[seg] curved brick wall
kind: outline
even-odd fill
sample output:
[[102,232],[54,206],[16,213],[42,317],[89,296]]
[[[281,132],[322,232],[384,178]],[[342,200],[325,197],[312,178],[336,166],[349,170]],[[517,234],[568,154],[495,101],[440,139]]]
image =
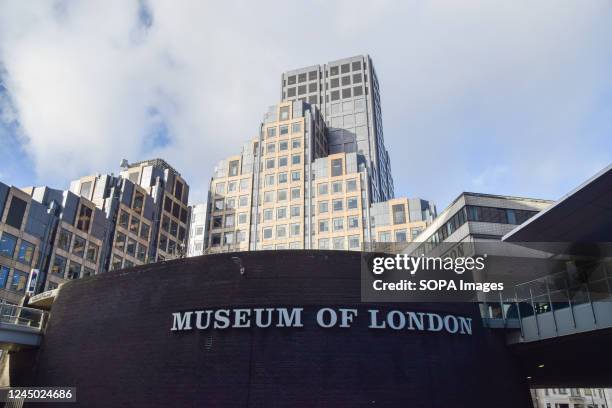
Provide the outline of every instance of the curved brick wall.
[[[527,388],[500,336],[483,328],[472,305],[417,304],[359,305],[360,253],[325,251],[264,251],[250,253],[213,255],[146,266],[71,282],[63,287],[53,307],[52,314],[31,384],[76,386],[79,403],[65,406],[106,407],[117,406],[178,407],[230,406],[251,407],[294,406],[513,407],[529,407]],[[284,306],[304,307],[304,328],[237,329],[177,332],[171,332],[172,312],[225,307]],[[366,315],[369,308],[412,310],[474,317],[472,336],[441,332],[376,330],[368,329]],[[313,314],[323,306],[355,306],[361,312],[353,327],[324,329],[316,325]],[[239,256],[247,272],[241,276],[235,256]]]

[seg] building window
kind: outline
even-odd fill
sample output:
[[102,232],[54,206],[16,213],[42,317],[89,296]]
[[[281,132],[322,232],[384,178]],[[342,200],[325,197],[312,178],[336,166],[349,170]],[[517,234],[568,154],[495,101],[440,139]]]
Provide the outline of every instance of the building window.
[[328,232],[329,230],[329,220],[321,220],[323,221],[319,221],[319,233]]
[[119,220],[118,222],[119,226],[127,230],[128,228],[129,218],[129,214],[124,210],[120,210],[119,216]]
[[234,236],[233,232],[227,232],[223,234],[223,245],[232,245],[234,242]]
[[344,229],[344,222],[343,224],[344,219],[342,218],[334,218],[333,221],[333,230],[334,232],[339,231],[343,231]]
[[338,90],[336,90],[331,92],[331,100],[334,101],[339,100],[340,98],[340,94]]
[[279,151],[284,151],[288,150],[288,141],[284,140],[286,141],[280,141],[279,144]]
[[278,174],[278,184],[287,183],[288,179],[287,177],[287,173],[283,172]]
[[291,190],[291,199],[293,200],[295,199],[299,199],[301,195],[301,191],[300,188],[294,188],[292,189]]
[[348,236],[349,249],[359,249],[360,245],[360,242],[359,235]]
[[268,191],[264,192],[264,203],[270,203],[274,202],[274,191]]
[[318,240],[318,248],[321,249],[329,249],[329,239],[325,238]]
[[350,216],[348,217],[347,218],[347,224],[349,229],[359,228],[359,216]]
[[112,263],[111,266],[111,270],[118,270],[122,268],[123,259],[120,257],[116,255],[113,255]]
[[391,233],[389,232],[380,232],[379,235],[379,242],[391,242]]
[[229,166],[229,176],[232,177],[236,176],[238,175],[239,167],[239,160],[233,160],[235,161],[230,161]]
[[318,208],[319,214],[323,213],[327,213],[329,210],[329,202],[327,201],[320,201],[318,204]]
[[248,196],[246,195],[244,195],[239,197],[239,207],[247,207],[248,205]]
[[136,241],[131,238],[129,238],[127,242],[126,249],[126,253],[131,256],[133,257],[135,256],[136,248]]
[[99,246],[91,242],[89,242],[87,247],[86,258],[90,262],[94,263],[97,261],[97,257],[99,250]]
[[395,242],[406,242],[407,240],[407,234],[406,230],[399,230],[395,232]]
[[412,241],[416,240],[416,239],[421,232],[422,232],[422,228],[411,228],[411,237]]
[[291,129],[292,133],[300,133],[301,131],[301,124],[300,122],[296,122],[291,125]]
[[137,214],[142,214],[143,207],[144,203],[144,196],[141,192],[137,191],[136,192],[134,198],[133,206],[132,207]]
[[182,198],[183,188],[183,184],[179,181],[177,180],[175,184],[174,192],[174,196],[179,200],[183,199]]
[[351,198],[347,198],[347,209],[357,209],[358,207],[358,201],[357,197],[349,197]]
[[52,274],[54,274],[62,277],[63,279],[66,269],[67,259],[56,254],[55,254],[53,262],[51,269]]
[[216,199],[214,203],[214,210],[217,211],[222,211],[224,208],[224,200],[222,199]]
[[228,193],[233,192],[235,192],[237,187],[237,183],[234,181],[232,182],[228,182]]
[[[225,190],[225,183],[218,183],[217,185],[216,183],[215,190],[216,194],[223,194]],[[165,209],[167,212],[171,212],[171,200],[167,197],[166,196]]]
[[215,233],[211,235],[211,246],[216,247],[216,246],[220,246],[221,242],[221,234],[219,233]]
[[263,220],[266,221],[272,221],[273,219],[273,210],[271,209],[264,209],[263,212]]
[[300,206],[292,206],[291,209],[291,216],[292,218],[301,216],[300,215]]
[[174,202],[173,207],[172,214],[175,218],[179,219],[180,217],[180,210],[181,208],[179,203]]
[[170,234],[175,237],[177,236],[178,229],[178,225],[177,222],[173,221],[171,221],[170,228]]
[[293,236],[299,236],[300,234],[300,224],[291,224],[290,229],[290,235]]
[[87,182],[82,183],[80,187],[80,195],[89,199],[91,191],[92,186],[92,182],[91,181],[87,181]]
[[0,255],[4,256],[8,258],[13,258],[17,241],[17,237],[14,236],[5,232],[2,234],[2,238],[0,238]]
[[278,162],[278,166],[280,167],[284,167],[288,165],[288,158],[285,156],[281,157],[279,157]]
[[69,251],[71,243],[72,233],[63,228],[60,231],[58,239],[58,247],[63,250],[67,252]]
[[228,198],[226,201],[226,207],[225,205],[226,210],[233,210],[236,208],[235,205],[235,199],[233,198]]
[[5,266],[1,265],[0,266],[0,288],[5,288],[8,279],[8,275],[10,270],[11,269]]
[[405,205],[403,204],[392,205],[393,221],[394,225],[401,224],[407,223],[406,222],[405,209]]
[[80,277],[82,265],[76,262],[72,261],[71,260],[68,269],[68,274],[67,278],[70,279],[77,279]]
[[301,175],[300,171],[293,171],[291,174],[291,182],[300,181],[301,177]]
[[346,75],[348,76],[343,76],[341,79],[342,86],[350,85],[350,76]]
[[279,126],[279,133],[281,136],[286,135],[289,133],[289,126],[287,125],[283,125]]
[[129,231],[137,235],[139,231],[140,223],[140,222],[139,218],[133,215],[131,218],[130,222],[130,226]]
[[285,106],[280,108],[280,120],[283,121],[288,120],[289,118],[289,109],[291,109],[287,106]]
[[83,277],[87,277],[92,276],[96,273],[95,272],[93,269],[86,267],[84,267],[83,270]]
[[143,222],[142,224],[141,222],[140,233],[140,237],[143,239],[148,240],[149,238],[150,226],[147,224]]
[[343,200],[341,199],[337,199],[333,200],[333,211],[335,212],[342,211],[343,209]]
[[240,191],[242,192],[247,190],[248,188],[249,183],[249,179],[241,179],[240,182]]
[[225,226],[226,228],[235,226],[234,225],[234,216],[233,214],[229,214],[225,216]]
[[333,238],[333,249],[336,250],[344,250],[345,248],[345,238],[343,237],[337,237]]
[[279,238],[285,238],[287,234],[286,227],[286,225],[280,225],[276,227],[276,237]]
[[120,232],[116,233],[114,248],[122,252],[124,251],[126,240],[126,235]]
[[[238,224],[243,224],[247,223],[247,213],[240,213],[238,216]],[[202,233],[200,231],[200,234],[196,234],[199,235]]]
[[273,159],[267,159],[266,162],[266,169],[274,169],[275,167],[275,160]]
[[326,183],[320,183],[322,184],[318,184],[318,195],[320,196],[329,194],[328,193],[328,184]]
[[343,189],[343,183],[340,181],[336,182],[333,182],[332,185],[332,193],[335,194],[342,193]]
[[287,208],[285,207],[280,207],[276,209],[277,215],[277,220],[283,219],[287,217]]
[[16,292],[24,293],[25,291],[28,275],[27,273],[13,269],[13,276],[11,280],[10,288],[9,289]]
[[269,138],[276,137],[276,127],[269,127],[271,128],[267,128],[267,137]]
[[287,190],[278,190],[277,195],[277,201],[279,202],[286,201],[287,199]]
[[17,229],[21,229],[21,225],[24,217],[27,204],[27,202],[18,198],[13,195],[11,202],[6,219],[6,224],[7,224]]
[[352,192],[357,191],[357,183],[356,179],[346,180],[346,191],[348,192]]
[[84,256],[86,240],[83,238],[77,235],[75,235],[73,247],[72,252],[75,255],[81,258],[85,257]]
[[344,88],[346,89],[342,89],[342,97],[343,99],[352,97],[351,96],[351,88]]
[[301,147],[301,143],[300,139],[293,139],[292,142],[292,147],[293,149],[297,149]]
[[265,239],[267,240],[272,238],[272,228],[270,227],[266,227],[268,228],[263,228],[263,239]]
[[31,265],[35,249],[34,245],[24,240],[22,240],[20,244],[17,259],[20,262],[24,264]]
[[78,218],[76,228],[84,232],[89,233],[90,226],[93,210],[85,205],[81,205]]

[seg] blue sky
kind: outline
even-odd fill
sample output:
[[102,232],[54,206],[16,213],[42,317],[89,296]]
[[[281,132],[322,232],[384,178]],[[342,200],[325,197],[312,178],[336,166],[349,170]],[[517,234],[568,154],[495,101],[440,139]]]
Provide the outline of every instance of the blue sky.
[[0,4],[0,181],[18,186],[44,184],[67,188],[70,180],[94,172],[116,172],[122,158],[134,161],[156,156],[167,158],[186,178],[192,186],[191,202],[202,200],[216,162],[238,152],[243,141],[255,136],[266,107],[278,102],[280,74],[285,70],[364,53],[371,54],[381,83],[385,142],[390,152],[397,196],[417,196],[434,200],[441,211],[460,191],[470,191],[557,199],[612,161],[612,3],[606,0],[578,1],[428,1],[318,2],[291,7],[285,2],[250,2],[238,6],[224,2],[172,1],[87,1],[59,2],[6,0]]

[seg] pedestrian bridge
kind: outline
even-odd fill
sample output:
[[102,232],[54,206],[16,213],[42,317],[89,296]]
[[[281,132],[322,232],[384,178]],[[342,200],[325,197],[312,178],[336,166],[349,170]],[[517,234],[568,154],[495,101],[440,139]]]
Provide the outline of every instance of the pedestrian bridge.
[[25,348],[38,347],[41,343],[43,333],[48,316],[48,312],[42,310],[8,304],[0,304],[0,349],[7,350],[12,350]]

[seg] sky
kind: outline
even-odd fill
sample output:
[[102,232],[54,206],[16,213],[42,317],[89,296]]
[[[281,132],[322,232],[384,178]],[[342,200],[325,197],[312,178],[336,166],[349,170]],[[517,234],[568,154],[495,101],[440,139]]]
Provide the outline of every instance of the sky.
[[390,153],[396,196],[419,197],[435,201],[441,211],[462,191],[557,199],[612,162],[612,2],[605,0],[555,0],[494,2],[487,0],[325,1],[303,2],[134,1],[118,0],[90,1],[0,0],[0,181],[17,186],[42,185],[68,189],[69,181],[88,174],[118,172],[121,159],[134,161],[161,156],[174,166],[191,185],[190,203],[204,200],[212,171],[219,160],[239,152],[243,142],[256,136],[265,110],[280,100],[280,74],[287,70],[366,53],[372,57],[380,82],[385,143]]

